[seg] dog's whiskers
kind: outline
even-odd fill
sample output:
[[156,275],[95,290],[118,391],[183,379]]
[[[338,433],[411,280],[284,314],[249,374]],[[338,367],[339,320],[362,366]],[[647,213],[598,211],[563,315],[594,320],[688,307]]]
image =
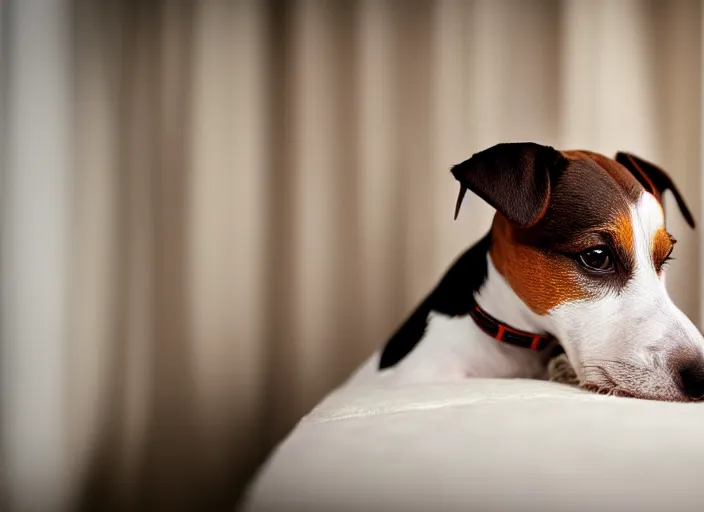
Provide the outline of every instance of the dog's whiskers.
[[[602,364],[586,364],[582,367],[587,375],[584,381],[580,385],[582,388],[594,391],[598,394],[602,394],[608,396],[630,396],[630,393],[624,391],[616,382],[607,370]],[[607,360],[597,360],[593,363],[604,363],[619,366],[619,362]],[[597,382],[590,382],[589,374],[596,374]],[[621,366],[631,366],[628,363]]]
[[622,361],[605,359],[596,359],[591,362],[596,363],[596,364],[591,366],[600,366],[600,367],[604,365],[608,366],[621,367],[631,370],[643,371],[645,370],[642,366],[632,363],[626,361]]

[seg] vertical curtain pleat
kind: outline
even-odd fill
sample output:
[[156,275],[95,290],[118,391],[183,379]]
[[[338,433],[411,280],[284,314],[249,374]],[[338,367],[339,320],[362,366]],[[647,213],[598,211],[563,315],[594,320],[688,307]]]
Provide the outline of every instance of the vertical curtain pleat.
[[432,143],[432,160],[428,167],[435,172],[427,174],[443,177],[432,181],[432,200],[435,205],[431,214],[433,237],[427,241],[432,251],[432,260],[426,268],[431,281],[445,270],[450,262],[470,243],[479,238],[487,231],[493,211],[488,205],[478,208],[479,200],[472,196],[466,198],[473,203],[471,207],[465,206],[457,220],[452,222],[454,207],[452,200],[458,192],[458,184],[449,173],[451,166],[467,159],[472,148],[469,129],[471,116],[468,108],[471,78],[468,71],[471,67],[467,58],[469,32],[466,25],[468,13],[473,7],[473,3],[460,0],[445,0],[435,3],[432,24],[433,41],[431,62],[432,92],[431,105],[433,130],[429,133]]
[[110,452],[106,459],[115,464],[116,492],[129,504],[132,493],[139,492],[143,453],[147,447],[147,433],[153,405],[152,370],[157,343],[154,271],[155,266],[154,209],[159,128],[159,82],[160,18],[157,8],[131,1],[123,6],[123,36],[121,40],[121,60],[118,125],[120,183],[118,187],[120,206],[119,217],[121,236],[118,256],[123,263],[118,301],[118,318],[113,389],[115,397],[110,424],[115,431],[115,437],[104,446]]
[[324,388],[328,388],[336,380],[338,355],[344,349],[343,332],[337,323],[354,311],[343,312],[339,305],[347,291],[343,283],[355,260],[354,253],[344,246],[355,230],[345,218],[351,202],[344,197],[355,196],[357,185],[349,180],[353,164],[348,146],[354,144],[354,111],[346,106],[351,101],[348,84],[355,79],[351,48],[351,10],[346,9],[349,4],[342,1],[334,10],[324,0],[295,3],[292,15],[293,56],[293,122],[289,132],[294,148],[289,169],[294,175],[292,190],[296,216],[294,238],[296,242],[291,255],[295,276],[294,293],[299,298],[294,305],[294,330],[289,341],[295,344],[302,406],[309,407]]
[[[150,234],[151,303],[146,306],[152,317],[152,336],[147,369],[149,378],[147,423],[138,476],[139,496],[137,503],[140,509],[185,509],[198,507],[200,503],[202,452],[196,448],[202,442],[196,412],[195,375],[191,350],[193,343],[191,323],[188,250],[190,210],[188,180],[191,169],[191,110],[193,7],[189,2],[166,1],[153,11],[145,9],[143,21],[145,30],[151,28],[150,35],[155,53],[141,63],[151,62],[151,80],[146,84],[143,99],[151,103],[137,105],[143,110],[135,111],[134,120],[148,127],[150,133],[143,140],[134,141],[134,150],[148,156],[152,169],[144,170],[150,182],[148,186],[150,222],[145,223],[145,232]],[[142,118],[151,115],[151,125]]]
[[399,264],[402,253],[394,227],[401,223],[399,207],[401,185],[399,173],[395,172],[393,164],[398,139],[393,128],[396,111],[393,91],[399,86],[393,70],[393,14],[390,2],[365,0],[359,4],[356,20],[356,50],[358,67],[355,93],[358,119],[357,123],[359,199],[359,223],[361,303],[359,339],[355,344],[361,350],[374,351],[375,340],[380,339],[393,328],[393,319],[403,314],[399,307],[402,279]]
[[431,57],[433,50],[432,30],[434,14],[433,3],[429,1],[417,1],[405,7],[394,3],[393,58],[392,66],[398,85],[393,100],[396,111],[395,122],[392,128],[397,137],[391,172],[395,172],[397,183],[396,192],[399,196],[401,225],[392,231],[399,232],[395,243],[402,252],[397,262],[402,272],[399,287],[403,294],[401,298],[402,313],[397,322],[425,295],[432,284],[432,278],[428,271],[432,256],[432,245],[427,241],[432,240],[433,182],[433,174],[428,172],[431,164],[432,135],[434,128],[431,109],[432,87],[432,72]]
[[1,291],[0,313],[2,416],[2,462],[8,508],[24,510],[62,509],[66,506],[72,484],[65,409],[73,398],[66,393],[66,353],[69,341],[69,269],[72,256],[70,210],[73,182],[71,170],[70,93],[72,63],[71,59],[67,2],[59,0],[17,2],[5,9],[4,28],[10,31],[4,54],[6,109],[3,167],[1,216],[2,250],[0,271]]
[[[69,451],[72,455],[71,469],[81,484],[90,477],[106,437],[105,421],[114,409],[120,410],[112,378],[123,368],[117,355],[122,346],[115,332],[118,322],[118,291],[124,263],[119,256],[121,249],[118,211],[120,207],[119,186],[121,181],[118,163],[119,133],[116,121],[119,71],[115,65],[119,57],[118,47],[119,19],[114,7],[105,9],[108,15],[101,19],[91,2],[80,0],[71,24],[84,37],[85,44],[73,44],[74,60],[81,64],[75,68],[73,81],[74,119],[70,127],[74,135],[72,140],[74,187],[71,221],[76,235],[72,240],[73,256],[71,263],[72,286],[70,292],[70,345],[67,351],[67,381],[69,400],[66,405],[66,416],[68,420]],[[105,18],[112,19],[112,23],[105,23]]]
[[[265,337],[267,262],[265,248],[273,198],[267,192],[271,182],[267,168],[271,154],[279,150],[269,146],[266,61],[259,56],[267,53],[265,9],[255,2],[231,2],[216,0],[202,4],[196,16],[192,125],[189,130],[193,148],[188,177],[189,203],[189,283],[192,324],[192,340],[187,351],[194,367],[194,411],[205,437],[199,449],[207,475],[228,475],[236,486],[241,484],[246,476],[245,468],[253,464],[264,435],[261,424],[265,400],[264,382],[267,375],[267,341]],[[227,482],[217,481],[218,485],[226,489]]]

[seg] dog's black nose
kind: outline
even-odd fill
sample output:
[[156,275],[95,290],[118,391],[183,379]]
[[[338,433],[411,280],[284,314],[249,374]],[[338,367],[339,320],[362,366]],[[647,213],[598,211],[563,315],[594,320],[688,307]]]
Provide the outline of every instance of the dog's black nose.
[[687,364],[680,369],[681,387],[687,397],[694,399],[700,399],[704,398],[704,361],[698,361],[696,362]]

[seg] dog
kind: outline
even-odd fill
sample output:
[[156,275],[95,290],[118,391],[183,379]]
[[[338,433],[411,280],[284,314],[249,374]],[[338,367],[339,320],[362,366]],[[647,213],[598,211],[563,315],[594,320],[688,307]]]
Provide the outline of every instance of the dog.
[[590,151],[559,151],[551,147],[528,142],[499,144],[478,153],[450,170],[461,186],[455,210],[455,219],[468,189],[497,209],[489,233],[456,260],[437,285],[386,343],[376,357],[377,372],[392,373],[401,380],[428,381],[474,377],[547,379],[547,364],[556,351],[564,350],[583,388],[607,394],[668,401],[688,401],[704,399],[704,341],[697,327],[672,303],[664,284],[664,274],[676,241],[665,229],[661,194],[670,189],[688,225],[696,226],[688,207],[670,177],[657,166],[631,154],[619,152],[614,160]]

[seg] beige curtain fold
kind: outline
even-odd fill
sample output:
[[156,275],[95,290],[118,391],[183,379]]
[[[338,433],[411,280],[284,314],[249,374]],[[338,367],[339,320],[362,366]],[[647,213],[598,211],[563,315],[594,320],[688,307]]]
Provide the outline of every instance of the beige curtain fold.
[[[700,1],[514,0],[190,1],[2,0],[0,94],[8,113],[0,122],[3,156],[0,222],[3,472],[9,503],[19,509],[81,502],[85,509],[221,509],[235,500],[259,461],[313,405],[380,345],[461,251],[488,230],[493,211],[473,195],[457,221],[451,221],[457,189],[448,169],[477,151],[501,141],[531,140],[564,148],[586,148],[610,154],[625,149],[662,164],[681,187],[696,216],[701,217],[702,7]],[[688,229],[668,197],[668,224],[680,242],[667,282],[674,299],[695,322],[701,321],[699,236]]]

